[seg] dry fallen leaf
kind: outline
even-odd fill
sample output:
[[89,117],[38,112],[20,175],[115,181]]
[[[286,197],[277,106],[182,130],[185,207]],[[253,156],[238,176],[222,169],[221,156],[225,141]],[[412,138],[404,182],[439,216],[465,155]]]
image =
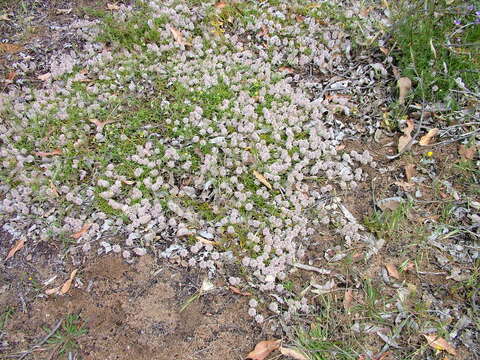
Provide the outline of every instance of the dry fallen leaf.
[[456,355],[456,351],[454,347],[444,339],[434,334],[429,334],[425,335],[424,333],[424,336],[431,347],[437,350],[444,351],[446,351],[452,355]]
[[24,247],[25,241],[24,239],[19,239],[12,248],[11,248],[6,257],[5,260],[6,261],[15,255],[15,253]]
[[214,241],[212,241],[200,236],[196,236],[195,238],[200,242],[204,243],[204,244],[217,245],[218,245],[218,243]]
[[269,32],[267,27],[264,25],[262,25],[261,28],[261,30],[258,35],[264,37],[262,36],[267,36]]
[[37,156],[44,157],[57,155],[61,155],[62,153],[63,152],[59,149],[56,149],[50,152],[35,152],[34,154]]
[[104,126],[110,124],[115,122],[112,120],[107,120],[103,122],[102,122],[97,119],[90,119],[89,121],[94,124],[96,125],[97,131],[99,133],[103,131]]
[[383,211],[389,210],[393,211],[395,210],[402,204],[403,200],[401,197],[392,197],[383,199],[377,201],[377,206]]
[[17,72],[12,71],[7,73],[5,78],[8,82],[12,82],[15,78],[17,74],[15,73]]
[[54,288],[53,288],[45,290],[45,294],[48,295],[50,295],[58,293],[60,289],[60,287],[56,287]]
[[220,1],[214,4],[216,5],[214,5],[217,9],[221,9],[225,7],[226,5],[227,7],[227,3],[223,1]]
[[233,293],[244,296],[251,296],[252,294],[248,292],[244,292],[239,289],[238,288],[233,286],[229,286],[229,288]]
[[405,168],[405,174],[408,182],[410,182],[412,178],[413,177],[414,177],[416,172],[415,169],[415,165],[411,164],[406,164],[404,168]]
[[416,189],[414,184],[402,181],[397,181],[399,182],[394,182],[394,184],[400,187],[403,191],[410,192]]
[[0,21],[10,21],[9,15],[7,14],[4,14],[0,15]]
[[56,188],[55,184],[51,181],[50,182],[50,188],[52,192],[52,193],[55,197],[59,197],[60,195],[57,188]]
[[412,86],[412,84],[411,80],[407,77],[402,77],[398,79],[397,84],[397,85],[399,89],[399,103],[404,105],[405,99]]
[[389,275],[394,278],[398,280],[400,279],[400,277],[399,273],[397,269],[394,264],[389,263],[385,265],[385,267],[387,270]]
[[7,43],[0,43],[0,53],[6,52],[7,53],[16,53],[22,50],[24,48],[20,45]]
[[75,269],[71,272],[70,277],[62,286],[59,292],[59,293],[63,295],[68,292],[72,284],[74,278],[78,270],[76,269]]
[[277,69],[281,72],[286,72],[291,74],[294,73],[294,69],[290,67],[284,66],[282,66]]
[[77,239],[81,238],[84,234],[88,231],[92,224],[87,223],[82,226],[82,227],[79,231],[71,235],[72,238]]
[[281,340],[265,340],[267,341],[262,341],[257,344],[252,352],[251,352],[247,355],[247,359],[256,360],[263,360],[273,351],[279,348]]
[[52,77],[51,73],[47,73],[37,76],[37,79],[42,81],[46,81]]
[[419,145],[424,146],[426,146],[430,144],[432,139],[438,134],[439,130],[438,128],[433,128],[429,130],[427,134],[420,139],[419,144]]
[[403,151],[409,144],[412,138],[411,135],[412,130],[413,132],[414,127],[414,123],[412,119],[408,119],[407,122],[407,127],[401,131],[405,134],[399,138],[398,143],[398,151],[399,153]]
[[116,11],[120,9],[120,6],[114,3],[107,3],[107,9],[109,10]]
[[172,26],[168,26],[168,28],[172,34],[176,42],[181,45],[188,46],[192,45],[184,39],[182,33],[178,30]]
[[272,186],[264,176],[258,172],[254,170],[253,173],[254,175],[257,179],[258,180],[270,190],[272,190]]
[[473,160],[477,151],[477,147],[475,146],[467,147],[463,144],[459,146],[459,151],[458,149],[459,154],[463,159],[468,160]]
[[282,355],[290,357],[297,360],[308,360],[308,358],[297,350],[289,348],[280,347],[279,349]]
[[347,289],[344,295],[343,306],[345,310],[349,310],[351,308],[353,299],[353,290],[351,289]]
[[66,15],[71,13],[72,9],[73,8],[69,8],[67,9],[56,9],[56,14],[59,15],[64,14]]

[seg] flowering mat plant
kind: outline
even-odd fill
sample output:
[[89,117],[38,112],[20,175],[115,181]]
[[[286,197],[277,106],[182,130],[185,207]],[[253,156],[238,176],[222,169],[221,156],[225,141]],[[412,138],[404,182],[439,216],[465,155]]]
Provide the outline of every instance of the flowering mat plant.
[[[6,33],[0,48],[5,70],[0,88],[0,231],[5,310],[0,323],[0,349],[12,357],[25,358],[46,350],[46,356],[100,358],[132,351],[126,358],[224,358],[281,356],[299,359],[433,359],[436,353],[468,359],[479,353],[478,268],[478,123],[478,59],[464,40],[476,39],[478,4],[447,1],[432,12],[448,22],[446,38],[430,37],[428,55],[420,54],[404,26],[416,5],[350,1],[238,1],[154,0],[61,6],[23,2],[6,6],[0,22]],[[43,342],[29,341],[22,324],[35,308],[59,321],[58,326],[42,315],[31,318],[34,326],[50,327]],[[106,320],[99,322],[94,297],[104,302]],[[52,34],[38,34],[38,28],[48,20]],[[442,47],[452,48],[447,66]],[[400,57],[410,45],[410,61]],[[29,13],[33,26],[19,20]],[[424,70],[421,57],[430,59]]]

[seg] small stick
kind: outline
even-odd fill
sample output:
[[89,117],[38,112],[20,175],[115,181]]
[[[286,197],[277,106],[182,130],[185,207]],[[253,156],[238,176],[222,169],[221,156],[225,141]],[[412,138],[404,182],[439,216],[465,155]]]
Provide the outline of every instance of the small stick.
[[30,349],[26,351],[23,352],[19,359],[21,360],[31,353],[37,348],[43,345],[50,337],[54,335],[61,325],[63,321],[63,319],[60,319],[56,324],[52,330],[40,341]]
[[294,263],[293,266],[300,269],[308,271],[312,271],[317,272],[317,273],[326,275],[331,274],[331,270],[325,269],[323,269],[316,267],[304,264],[298,263]]

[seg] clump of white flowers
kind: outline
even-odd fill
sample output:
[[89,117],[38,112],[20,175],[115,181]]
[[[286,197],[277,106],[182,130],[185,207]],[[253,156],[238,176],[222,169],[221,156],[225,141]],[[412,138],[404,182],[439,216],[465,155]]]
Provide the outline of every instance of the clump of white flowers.
[[[3,174],[13,181],[2,186],[1,215],[5,220],[12,216],[35,219],[43,225],[61,223],[54,233],[79,231],[85,222],[95,224],[78,241],[84,251],[90,251],[96,234],[113,230],[129,234],[124,244],[102,245],[127,259],[145,254],[145,247],[163,240],[175,245],[165,256],[177,253],[191,266],[214,272],[222,262],[233,261],[247,270],[248,278],[233,274],[228,280],[233,287],[247,283],[261,291],[288,295],[281,283],[287,278],[290,268],[304,253],[302,244],[309,242],[317,227],[335,222],[347,245],[362,239],[361,226],[340,211],[338,199],[332,200],[334,190],[350,191],[367,177],[360,165],[375,165],[369,152],[337,152],[344,134],[331,126],[334,112],[312,93],[312,82],[298,75],[279,71],[280,66],[300,67],[309,65],[324,73],[334,70],[344,60],[338,55],[350,48],[350,42],[340,28],[324,31],[316,20],[306,16],[302,27],[291,21],[286,0],[278,6],[263,9],[255,23],[250,23],[238,34],[225,34],[222,42],[209,30],[206,22],[209,5],[199,5],[193,12],[190,7],[172,0],[151,0],[148,28],[157,34],[158,40],[125,48],[115,42],[109,50],[92,41],[97,31],[77,29],[88,40],[83,53],[59,54],[51,63],[52,80],[41,90],[10,90],[0,104],[14,121],[0,127],[0,160]],[[262,309],[276,314],[282,312],[288,320],[294,313],[309,311],[306,299],[290,300],[284,303],[268,301]],[[77,64],[83,64],[94,81],[80,87],[74,73]],[[65,123],[55,134],[38,136],[32,120],[45,130],[54,125],[53,118]],[[145,106],[146,117],[127,111],[132,103],[145,98],[154,100]],[[259,324],[264,321],[257,300],[251,299],[248,312]],[[191,45],[178,44],[172,37],[171,27],[181,32]],[[115,15],[120,22],[131,16],[134,9],[124,7]],[[60,148],[59,154],[41,156],[37,152]],[[101,130],[89,120],[99,118],[107,124]],[[252,36],[265,29],[272,35],[265,38]],[[109,121],[112,113],[125,114],[121,120]],[[27,142],[34,151],[22,149],[20,140]],[[29,99],[28,103],[18,96],[23,91]],[[323,34],[321,42],[312,34]]]

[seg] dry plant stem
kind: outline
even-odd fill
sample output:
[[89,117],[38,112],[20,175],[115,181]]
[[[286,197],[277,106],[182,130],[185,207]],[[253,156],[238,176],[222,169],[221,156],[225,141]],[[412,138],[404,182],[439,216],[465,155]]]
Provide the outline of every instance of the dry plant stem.
[[418,136],[422,127],[424,118],[424,104],[422,104],[420,122],[415,133],[411,139],[407,144],[402,150],[402,151],[395,155],[391,156],[386,155],[386,159],[393,160],[399,157],[404,153],[410,149],[413,143]]
[[23,360],[26,356],[30,354],[36,349],[43,345],[49,338],[55,334],[55,333],[59,328],[63,322],[63,318],[56,323],[56,324],[52,330],[39,342],[31,348],[31,349],[19,354],[19,360]]
[[305,264],[297,263],[293,265],[293,266],[300,269],[308,271],[313,271],[318,273],[321,274],[327,275],[331,273],[331,271],[327,269],[323,269]]

